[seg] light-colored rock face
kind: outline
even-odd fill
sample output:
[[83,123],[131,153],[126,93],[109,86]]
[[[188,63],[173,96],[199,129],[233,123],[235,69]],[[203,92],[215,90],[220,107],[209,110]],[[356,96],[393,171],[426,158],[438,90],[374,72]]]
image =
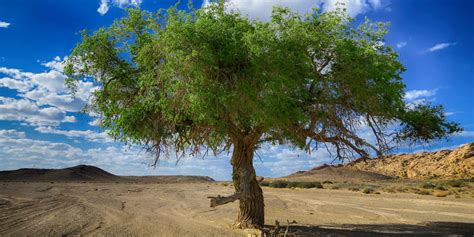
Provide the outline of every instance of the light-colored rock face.
[[445,150],[434,152],[425,152],[413,154],[408,154],[388,155],[381,158],[372,159],[364,161],[360,160],[355,161],[346,165],[346,167],[355,169],[380,173],[385,175],[408,178],[425,178],[429,177],[452,178],[470,178],[474,177],[474,143],[467,143],[454,150]]

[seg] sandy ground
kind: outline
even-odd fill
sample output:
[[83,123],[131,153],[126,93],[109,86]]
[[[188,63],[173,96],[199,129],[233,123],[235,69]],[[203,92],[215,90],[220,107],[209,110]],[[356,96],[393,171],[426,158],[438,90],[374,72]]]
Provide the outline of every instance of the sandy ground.
[[[139,184],[105,183],[101,184],[81,183],[0,183],[0,236],[68,236],[81,235],[104,236],[246,236],[246,232],[232,229],[231,226],[237,213],[238,205],[233,203],[213,209],[209,207],[207,196],[220,194],[224,195],[232,193],[232,188],[218,184]],[[264,188],[266,207],[266,224],[273,225],[277,219],[285,229],[289,220],[288,236],[377,236],[383,233],[387,236],[427,235],[440,236],[454,234],[458,236],[474,236],[474,199],[448,197],[442,198],[412,194],[392,194],[370,195],[341,190],[296,190]]]

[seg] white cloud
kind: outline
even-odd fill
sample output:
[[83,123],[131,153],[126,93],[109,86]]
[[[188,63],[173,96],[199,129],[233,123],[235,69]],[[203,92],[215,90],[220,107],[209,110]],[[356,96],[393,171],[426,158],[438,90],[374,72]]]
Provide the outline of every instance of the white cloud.
[[419,99],[432,97],[436,95],[438,89],[435,89],[431,90],[411,90],[406,92],[404,98],[408,101],[414,101]]
[[63,122],[74,122],[75,118],[72,116],[67,116],[65,112],[57,108],[53,107],[42,108],[38,106],[30,100],[9,98],[0,96],[0,120],[17,121],[25,122],[32,125],[47,125],[56,126]]
[[105,143],[106,142],[111,143],[109,142],[114,142],[112,138],[108,136],[106,132],[97,132],[90,130],[62,130],[56,129],[52,127],[38,127],[34,130],[41,133],[63,135],[70,138],[83,138],[89,141]]
[[406,46],[407,44],[407,42],[403,41],[398,43],[397,42],[396,46],[399,50],[400,49]]
[[10,23],[2,21],[0,21],[0,28],[8,28],[10,25]]
[[65,56],[62,60],[60,56],[56,56],[52,61],[44,63],[42,63],[42,65],[50,69],[55,70],[61,72],[65,71],[64,70],[64,66],[63,62],[68,59]]
[[439,43],[437,44],[432,47],[428,49],[427,48],[427,52],[433,52],[444,49],[448,47],[456,45],[456,43]]
[[101,0],[99,8],[97,10],[99,14],[103,15],[107,13],[109,9],[108,2],[110,1],[106,0]]
[[77,91],[75,97],[71,96],[68,89],[65,85],[65,81],[66,77],[63,72],[63,62],[66,58],[55,57],[52,61],[41,64],[49,69],[49,71],[39,73],[25,72],[18,69],[10,68],[0,67],[0,73],[4,74],[8,76],[0,79],[0,87],[5,87],[19,91],[18,96],[33,101],[39,106],[51,106],[59,109],[65,112],[77,112],[81,110],[90,98],[91,95],[94,90],[98,89],[92,82],[82,81],[78,82]]
[[454,136],[465,137],[474,137],[474,131],[463,131],[461,132],[454,135]]
[[[348,15],[353,17],[371,10],[377,10],[382,8],[386,5],[380,0],[229,0],[230,7],[234,10],[238,10],[243,14],[248,16],[253,19],[265,20],[269,20],[274,6],[278,6],[287,7],[301,14],[303,14],[311,12],[313,8],[323,9],[325,11],[332,11],[339,7],[341,8],[345,8]],[[204,0],[203,5],[204,6],[210,5],[212,1],[208,0]]]
[[20,132],[16,130],[12,129],[8,130],[0,130],[0,138],[25,138],[26,136],[25,132]]
[[94,120],[88,123],[90,126],[100,126],[101,122],[101,119],[99,118],[95,118]]
[[20,91],[20,92],[24,92],[30,90],[33,86],[31,82],[23,80],[14,79],[6,77],[0,79],[0,87],[4,87]]
[[121,8],[134,7],[138,7],[141,5],[142,1],[143,0],[101,0],[100,3],[98,10],[97,8],[98,13],[102,15],[106,14],[109,10],[110,9],[110,5]]
[[46,105],[50,105],[65,111],[73,112],[77,112],[81,110],[85,105],[85,101],[82,100],[76,97],[72,97],[71,95],[67,94],[61,94],[51,93],[50,91],[42,89],[36,89],[22,94],[23,97],[36,101],[37,104],[41,106]]

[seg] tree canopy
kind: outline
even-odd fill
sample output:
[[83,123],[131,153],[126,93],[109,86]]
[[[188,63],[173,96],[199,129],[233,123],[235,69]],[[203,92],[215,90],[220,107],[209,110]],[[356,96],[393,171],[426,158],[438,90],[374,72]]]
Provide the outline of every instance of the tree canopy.
[[[174,7],[156,14],[131,8],[127,16],[118,20],[111,26],[92,33],[82,31],[82,41],[76,46],[67,62],[68,83],[73,89],[75,81],[90,78],[101,88],[94,93],[91,108],[102,116],[102,126],[110,130],[111,135],[125,142],[144,145],[157,156],[170,152],[195,155],[200,153],[229,151],[234,146],[232,162],[234,169],[233,176],[237,197],[243,203],[242,193],[260,193],[252,199],[262,196],[255,178],[243,181],[244,177],[256,177],[252,164],[253,153],[261,143],[289,144],[309,151],[319,144],[331,144],[338,158],[345,158],[353,154],[366,157],[372,153],[381,154],[389,150],[392,140],[419,142],[442,138],[459,131],[459,125],[446,120],[442,107],[426,104],[410,105],[404,101],[405,87],[401,75],[405,70],[395,51],[383,43],[388,25],[367,20],[358,27],[341,11],[323,13],[316,9],[311,13],[303,16],[284,8],[275,8],[269,22],[252,20],[226,8],[222,2],[202,9],[182,12]],[[243,215],[240,221],[251,221],[241,226],[262,225],[263,215],[263,197],[258,212]],[[363,126],[367,126],[376,140],[372,143],[357,132]],[[241,204],[241,213],[253,208]]]
[[[387,150],[387,137],[395,137],[403,140],[424,141],[441,138],[460,129],[457,124],[446,121],[442,107],[423,104],[409,107],[403,99],[404,89],[401,74],[405,69],[398,59],[398,54],[389,46],[385,46],[383,37],[387,32],[386,24],[367,21],[357,27],[341,12],[321,12],[317,10],[304,17],[284,8],[275,8],[270,22],[252,21],[238,13],[226,10],[221,3],[206,8],[187,12],[171,8],[156,15],[131,8],[127,17],[118,20],[111,26],[92,33],[82,32],[83,40],[73,51],[66,67],[70,85],[84,77],[91,77],[102,88],[95,92],[91,108],[102,115],[102,124],[115,138],[132,143],[145,144],[158,155],[170,149],[174,151],[195,154],[207,148],[217,153],[229,149],[234,136],[255,133],[259,142],[290,144],[307,149],[319,142],[330,143],[336,147],[338,157],[343,158],[349,151],[366,157],[371,150],[381,153]],[[377,140],[376,144],[371,144],[356,134],[362,123],[370,127]],[[383,130],[393,124],[399,124],[398,129],[389,136]]]

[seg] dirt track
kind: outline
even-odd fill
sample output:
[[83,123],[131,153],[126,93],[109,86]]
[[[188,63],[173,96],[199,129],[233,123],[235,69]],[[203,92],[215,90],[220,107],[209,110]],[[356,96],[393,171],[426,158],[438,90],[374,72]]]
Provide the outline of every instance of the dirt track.
[[[72,183],[67,184],[51,183],[0,183],[0,236],[23,236],[28,235],[45,236],[80,235],[117,236],[243,236],[244,232],[230,229],[237,212],[237,204],[233,203],[213,209],[209,207],[207,196],[231,194],[233,189],[217,184],[111,184]],[[413,233],[421,235],[439,235],[455,233],[467,236],[474,234],[474,199],[455,198],[451,197],[441,198],[411,194],[393,194],[369,195],[339,190],[294,190],[265,188],[266,214],[266,223],[271,226],[277,219],[284,225],[290,220],[289,236],[324,236],[329,233],[333,236],[373,236],[383,232],[389,235],[393,235]]]

